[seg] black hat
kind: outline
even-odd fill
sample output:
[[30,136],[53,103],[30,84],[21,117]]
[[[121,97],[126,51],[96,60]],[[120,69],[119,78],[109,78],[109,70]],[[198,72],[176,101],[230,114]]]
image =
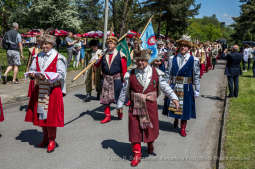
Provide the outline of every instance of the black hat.
[[99,41],[94,39],[90,41],[89,44],[90,48],[92,46],[99,46]]

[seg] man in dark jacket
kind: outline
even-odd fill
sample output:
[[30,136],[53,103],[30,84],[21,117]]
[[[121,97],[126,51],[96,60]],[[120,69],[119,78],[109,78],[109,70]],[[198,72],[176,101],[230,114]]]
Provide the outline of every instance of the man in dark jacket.
[[241,73],[241,69],[240,64],[242,60],[243,55],[239,53],[239,47],[238,45],[234,45],[232,48],[232,52],[224,56],[226,57],[224,57],[227,61],[227,66],[226,64],[225,74],[228,78],[229,93],[229,97],[238,97],[239,83],[239,76]]

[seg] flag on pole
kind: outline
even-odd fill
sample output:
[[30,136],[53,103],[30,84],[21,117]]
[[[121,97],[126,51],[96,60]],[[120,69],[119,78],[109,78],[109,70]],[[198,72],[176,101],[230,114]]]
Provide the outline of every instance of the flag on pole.
[[117,48],[117,50],[122,52],[123,53],[124,53],[127,58],[127,66],[128,68],[131,64],[131,59],[130,54],[128,49],[128,45],[126,41],[126,38],[123,38],[123,39],[119,41]]
[[152,24],[151,19],[150,20],[141,37],[142,43],[142,48],[145,49],[150,49],[152,52],[151,57],[149,61],[150,64],[155,58],[157,58],[158,51],[157,50],[156,39]]

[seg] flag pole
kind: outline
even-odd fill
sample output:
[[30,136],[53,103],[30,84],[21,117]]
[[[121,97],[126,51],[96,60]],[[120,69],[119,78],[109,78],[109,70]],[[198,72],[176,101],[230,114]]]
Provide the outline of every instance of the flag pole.
[[119,42],[124,38],[126,37],[127,33],[125,33],[122,37],[118,39],[118,43]]
[[108,21],[108,17],[109,5],[108,4],[109,0],[105,0],[105,13],[104,26],[104,30],[103,45],[103,49],[105,49],[107,36],[107,31]]
[[143,35],[148,26],[151,21],[153,17],[153,14],[148,21],[140,37],[140,39]]

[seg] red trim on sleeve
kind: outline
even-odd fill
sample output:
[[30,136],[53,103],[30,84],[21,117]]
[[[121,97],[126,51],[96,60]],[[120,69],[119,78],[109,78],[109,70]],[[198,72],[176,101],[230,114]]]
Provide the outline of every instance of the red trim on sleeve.
[[94,65],[95,67],[99,67],[101,64],[102,60],[104,56],[100,58]]
[[124,80],[124,77],[127,71],[127,59],[124,57],[122,57],[121,60],[122,72],[123,78]]

